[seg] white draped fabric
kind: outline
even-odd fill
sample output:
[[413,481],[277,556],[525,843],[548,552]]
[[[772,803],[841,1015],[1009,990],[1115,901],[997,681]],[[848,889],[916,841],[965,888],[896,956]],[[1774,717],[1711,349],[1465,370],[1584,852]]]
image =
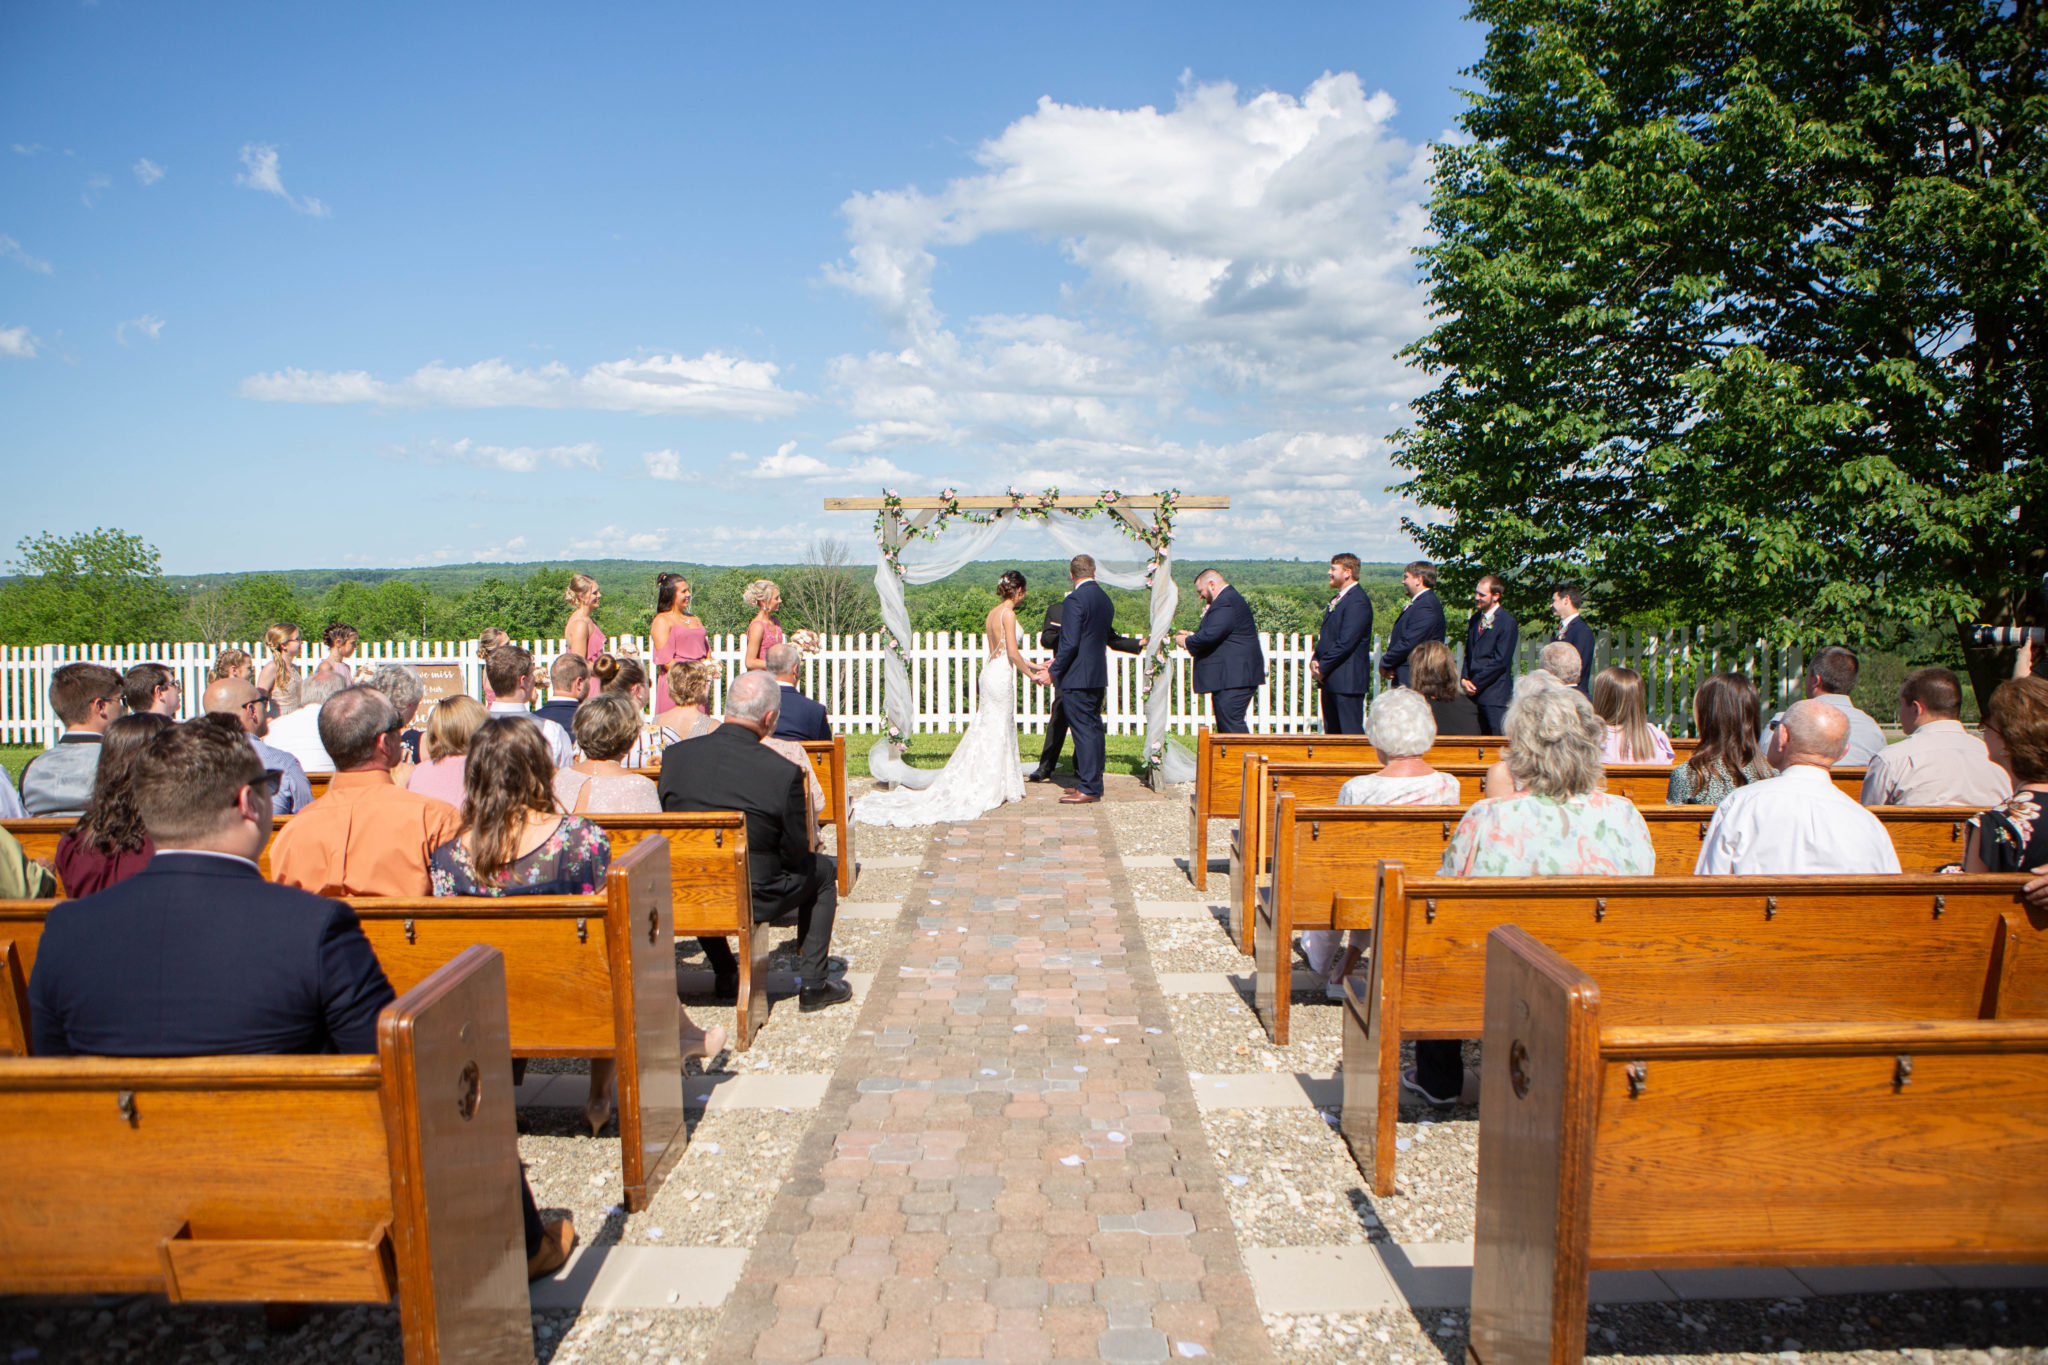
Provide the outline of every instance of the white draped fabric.
[[[942,539],[912,539],[899,555],[900,579],[880,546],[875,580],[883,622],[907,655],[912,637],[903,588],[940,581],[982,557],[1020,518],[1006,510],[987,523],[961,522],[946,526]],[[1087,520],[1065,511],[1053,511],[1040,520],[1054,539],[1069,555],[1087,553],[1097,558],[1097,580],[1108,586],[1134,590],[1144,587],[1148,553],[1113,526]],[[1147,695],[1147,753],[1162,745],[1159,779],[1168,783],[1193,780],[1193,759],[1184,748],[1166,737],[1170,697],[1162,685]],[[1163,552],[1151,589],[1146,667],[1169,642],[1178,596],[1169,556]],[[898,747],[885,734],[869,754],[870,773],[878,780],[920,790],[938,779],[939,771],[914,769],[902,761]],[[908,735],[912,716],[909,674],[902,658],[892,651],[884,656],[884,713],[899,732]],[[1105,537],[1114,539],[1116,549],[1105,552]]]

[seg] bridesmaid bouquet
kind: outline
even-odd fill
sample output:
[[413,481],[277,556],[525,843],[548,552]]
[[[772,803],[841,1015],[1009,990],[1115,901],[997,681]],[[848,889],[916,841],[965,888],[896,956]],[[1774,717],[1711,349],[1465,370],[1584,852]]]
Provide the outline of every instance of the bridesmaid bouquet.
[[787,638],[806,654],[817,654],[822,649],[822,641],[816,632],[808,629],[800,629]]

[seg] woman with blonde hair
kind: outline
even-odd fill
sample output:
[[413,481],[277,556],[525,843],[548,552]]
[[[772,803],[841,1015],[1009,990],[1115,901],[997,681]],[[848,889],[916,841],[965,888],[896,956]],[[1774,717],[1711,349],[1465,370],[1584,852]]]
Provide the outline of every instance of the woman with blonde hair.
[[1607,727],[1602,756],[1603,761],[1617,763],[1672,763],[1675,751],[1663,729],[1647,721],[1646,688],[1642,677],[1633,669],[1617,666],[1600,671],[1592,680],[1589,700]]
[[466,755],[471,738],[489,716],[484,704],[465,694],[444,698],[431,709],[421,744],[421,761],[406,782],[407,790],[460,806],[464,800]]
[[303,703],[301,694],[304,677],[296,662],[303,645],[303,635],[298,626],[287,621],[272,624],[265,632],[264,642],[270,656],[255,680],[256,687],[270,697],[273,715],[284,715],[298,709]]
[[742,602],[755,609],[755,615],[748,625],[743,650],[742,671],[764,670],[766,651],[785,640],[784,632],[774,617],[782,602],[779,586],[771,580],[761,579],[750,583],[742,593]]
[[218,651],[207,681],[212,682],[235,678],[249,680],[254,670],[253,661],[246,651],[233,647],[228,647]]
[[[605,632],[594,623],[593,614],[602,601],[602,590],[594,578],[580,573],[572,576],[564,591],[564,597],[573,609],[564,630],[564,639],[570,650],[593,664],[604,651],[607,638]],[[594,676],[588,686],[587,696],[595,696],[600,687]]]
[[657,575],[657,608],[649,627],[649,635],[656,674],[665,676],[675,664],[696,662],[709,655],[708,634],[700,619],[689,612],[692,599],[691,584],[679,574],[665,571]]
[[657,712],[653,721],[655,744],[659,748],[692,737],[709,717],[714,685],[718,676],[718,667],[712,660],[679,661],[670,668],[665,685],[668,707]]

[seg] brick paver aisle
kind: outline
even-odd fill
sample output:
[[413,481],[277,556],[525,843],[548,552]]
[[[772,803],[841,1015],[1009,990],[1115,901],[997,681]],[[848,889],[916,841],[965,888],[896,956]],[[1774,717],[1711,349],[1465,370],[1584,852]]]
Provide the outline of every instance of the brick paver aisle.
[[712,1361],[1060,1361],[1271,1360],[1271,1352],[1124,878],[1093,809],[1061,809],[1043,790],[972,825],[939,826],[859,1025],[722,1320]]

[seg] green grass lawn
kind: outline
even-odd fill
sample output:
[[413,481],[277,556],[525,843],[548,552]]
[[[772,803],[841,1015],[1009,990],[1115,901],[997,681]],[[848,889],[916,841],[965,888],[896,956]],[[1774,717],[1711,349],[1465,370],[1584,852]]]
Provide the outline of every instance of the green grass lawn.
[[[925,733],[913,736],[907,752],[907,760],[912,767],[935,769],[942,766],[963,737],[962,733],[940,734]],[[1108,736],[1106,743],[1106,773],[1140,776],[1143,745],[1143,736]],[[869,776],[867,754],[879,737],[869,733],[850,733],[846,736],[848,771],[851,776]],[[1043,735],[1025,734],[1019,736],[1020,758],[1027,762],[1035,759],[1040,750]],[[1059,772],[1071,774],[1073,770],[1073,744],[1070,736],[1059,768]]]
[[21,772],[31,758],[42,751],[41,746],[29,745],[0,745],[0,764],[4,764],[12,781],[18,789]]

